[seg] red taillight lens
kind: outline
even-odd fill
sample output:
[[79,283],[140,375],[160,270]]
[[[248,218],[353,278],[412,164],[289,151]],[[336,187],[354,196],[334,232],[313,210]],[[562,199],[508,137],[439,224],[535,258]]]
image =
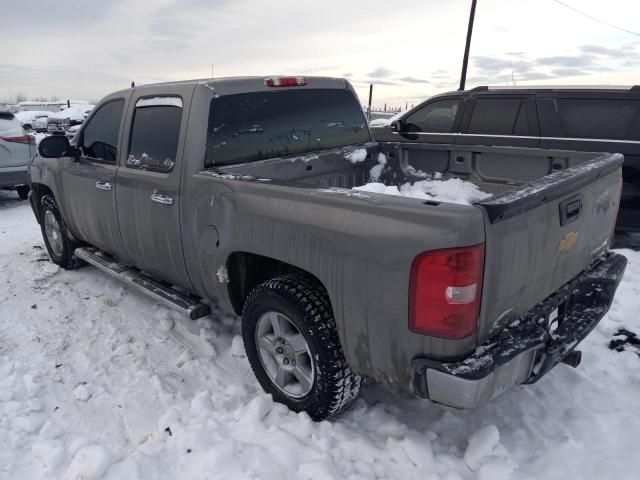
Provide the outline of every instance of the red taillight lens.
[[415,333],[449,339],[457,339],[467,337],[476,331],[479,312],[484,262],[484,244],[475,246],[426,252],[419,255],[414,259],[411,269],[409,297],[409,329]]
[[31,144],[36,144],[36,140],[34,136],[30,135],[21,135],[23,136],[18,136],[0,137],[1,139],[5,141],[14,143]]
[[269,87],[282,87],[303,86],[307,85],[307,80],[303,77],[269,77],[264,80],[265,85]]

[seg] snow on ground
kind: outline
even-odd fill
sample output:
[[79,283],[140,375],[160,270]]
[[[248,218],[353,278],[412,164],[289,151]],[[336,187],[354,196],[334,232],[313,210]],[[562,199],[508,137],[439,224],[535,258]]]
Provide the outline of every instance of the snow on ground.
[[198,322],[189,321],[90,267],[67,273],[48,261],[37,225],[27,204],[11,192],[0,192],[0,273],[3,287],[0,297],[0,479],[104,479],[108,480],[191,479],[423,479],[638,479],[638,453],[640,449],[640,357],[632,351],[615,352],[606,347],[619,328],[640,332],[640,253],[624,251],[631,262],[610,313],[582,345],[583,361],[578,370],[560,365],[537,384],[515,388],[477,411],[456,411],[374,385],[366,385],[355,407],[334,423],[314,423],[304,414],[295,414],[272,402],[260,389],[244,357],[237,318],[219,313]]

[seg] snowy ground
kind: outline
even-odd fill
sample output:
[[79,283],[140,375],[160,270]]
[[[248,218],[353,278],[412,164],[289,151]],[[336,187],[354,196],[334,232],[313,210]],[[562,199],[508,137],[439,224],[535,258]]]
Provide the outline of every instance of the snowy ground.
[[638,454],[640,450],[640,357],[632,351],[617,353],[606,347],[619,328],[640,332],[640,254],[623,250],[631,262],[611,311],[583,344],[583,363],[577,370],[561,365],[535,386],[518,387],[477,411],[460,412],[367,384],[354,408],[335,423],[312,423],[305,414],[293,414],[261,392],[243,355],[238,320],[221,314],[195,323],[184,319],[90,267],[71,272],[61,271],[47,259],[39,231],[28,205],[11,192],[0,192],[0,273],[3,287],[0,298],[0,479],[60,479],[281,479],[493,479],[638,479]]

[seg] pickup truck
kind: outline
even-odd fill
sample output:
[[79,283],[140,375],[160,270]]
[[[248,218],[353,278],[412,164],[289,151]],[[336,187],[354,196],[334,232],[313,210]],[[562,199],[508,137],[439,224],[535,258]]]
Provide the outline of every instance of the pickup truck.
[[[195,319],[207,315],[215,304],[242,316],[242,334],[247,358],[261,386],[278,401],[319,421],[340,414],[355,400],[364,378],[457,408],[474,408],[515,385],[537,381],[560,361],[577,367],[581,354],[575,347],[607,312],[626,265],[624,256],[607,251],[619,206],[622,155],[503,147],[374,142],[354,90],[345,79],[313,77],[249,77],[190,81],[140,86],[110,94],[96,107],[71,143],[64,135],[45,138],[31,166],[30,202],[52,261],[69,270],[87,262]],[[380,181],[390,186],[416,182],[430,174],[473,182],[491,196],[467,205],[353,190],[367,183],[375,166]]]

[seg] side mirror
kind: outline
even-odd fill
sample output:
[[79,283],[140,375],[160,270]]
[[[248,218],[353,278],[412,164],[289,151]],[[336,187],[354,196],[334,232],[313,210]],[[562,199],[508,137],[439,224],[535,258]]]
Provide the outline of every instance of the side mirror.
[[70,144],[68,138],[64,135],[52,135],[41,140],[38,146],[38,152],[41,157],[46,158],[58,158],[66,156],[71,156],[75,154],[74,149]]
[[390,125],[392,131],[395,132],[399,133],[403,131],[403,124],[402,120],[394,120]]

